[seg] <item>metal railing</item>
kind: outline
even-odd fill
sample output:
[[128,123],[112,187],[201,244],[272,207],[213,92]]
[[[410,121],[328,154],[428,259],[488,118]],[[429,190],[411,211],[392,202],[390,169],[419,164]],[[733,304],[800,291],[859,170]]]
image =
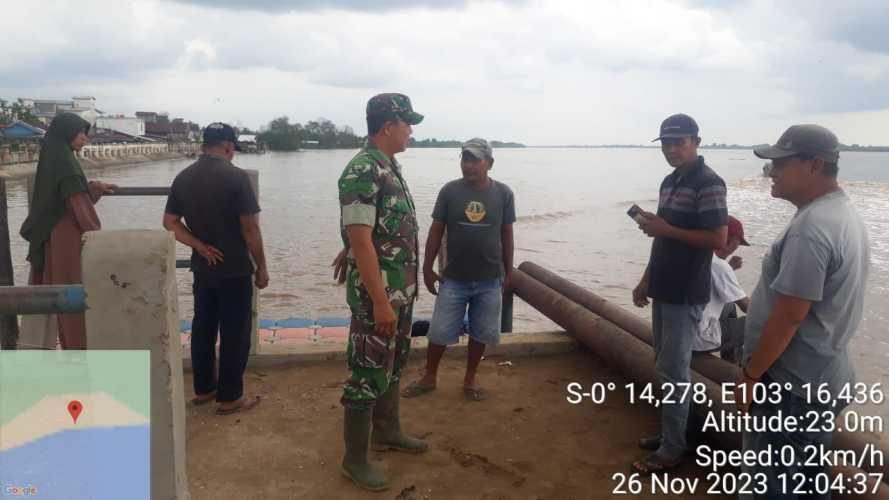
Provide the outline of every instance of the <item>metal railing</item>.
[[[139,187],[119,187],[112,192],[104,195],[105,196],[168,196],[170,192],[170,187],[151,187],[141,186]],[[186,259],[176,259],[176,268],[190,268],[190,260]]]
[[[0,287],[0,315],[54,314],[59,313],[78,313],[86,311],[85,293],[82,285],[64,285],[55,286]],[[105,196],[168,196],[171,188],[165,187],[137,186],[138,187],[119,187]],[[513,310],[514,294],[508,290],[503,297],[501,316],[501,332],[508,333],[513,331]],[[176,259],[176,269],[186,269],[191,267],[191,259]]]
[[13,287],[8,286],[0,287],[0,315],[24,315],[70,313],[82,313],[86,311],[86,294],[82,285],[34,285],[32,286]]

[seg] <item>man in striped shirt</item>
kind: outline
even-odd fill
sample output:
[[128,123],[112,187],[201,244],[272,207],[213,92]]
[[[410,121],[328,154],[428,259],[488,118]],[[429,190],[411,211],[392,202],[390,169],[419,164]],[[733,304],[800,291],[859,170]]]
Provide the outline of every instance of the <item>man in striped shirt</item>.
[[642,279],[633,292],[633,304],[643,308],[652,299],[652,320],[656,370],[662,381],[665,399],[662,403],[662,432],[660,436],[640,440],[640,447],[656,451],[632,466],[637,472],[646,473],[672,468],[681,463],[687,450],[686,434],[690,405],[689,397],[680,398],[683,393],[690,394],[687,384],[691,383],[690,370],[693,342],[706,305],[710,298],[712,252],[726,245],[728,219],[725,182],[696,154],[700,141],[698,124],[689,116],[677,113],[662,122],[659,138],[664,156],[674,171],[661,182],[657,215],[645,212],[639,226],[653,241],[649,263]]

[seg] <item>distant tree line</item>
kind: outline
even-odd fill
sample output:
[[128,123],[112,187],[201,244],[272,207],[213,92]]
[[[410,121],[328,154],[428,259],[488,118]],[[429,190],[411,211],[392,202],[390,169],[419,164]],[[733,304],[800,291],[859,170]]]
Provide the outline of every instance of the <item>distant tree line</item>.
[[[417,140],[411,137],[409,144],[410,147],[423,148],[460,148],[463,141],[455,140],[440,140],[432,138],[430,139]],[[505,142],[493,140],[489,142],[493,148],[522,148],[526,145],[515,142]]]
[[[301,149],[352,149],[361,147],[365,139],[365,135],[358,136],[350,126],[339,127],[329,120],[322,118],[302,124],[298,123],[291,123],[288,117],[284,116],[272,120],[257,133],[257,139],[269,145],[270,149],[278,151],[293,151]],[[421,148],[459,148],[462,141],[429,139],[418,140],[411,138],[409,146]],[[492,141],[492,147],[524,147],[523,143]],[[249,129],[243,129],[240,133],[249,133]]]
[[[637,148],[660,149],[660,145],[640,144],[606,144],[602,145],[565,145],[543,146],[534,146],[544,148],[567,148],[590,149],[614,149]],[[710,144],[701,144],[700,149],[751,150],[770,146],[767,144],[745,145],[719,143],[712,143]],[[843,151],[878,152],[889,152],[889,146],[864,146],[857,144],[848,145],[840,144],[838,150]]]
[[[889,152],[889,147],[885,146],[864,146],[857,144],[848,145],[840,144],[838,150],[843,151],[881,152]],[[715,143],[711,143],[710,145],[703,145],[700,147],[707,149],[756,149],[770,146],[767,144],[747,145],[727,144],[723,143],[719,144]]]
[[329,120],[321,118],[303,124],[290,122],[287,116],[274,119],[267,125],[261,128],[257,135],[257,139],[269,145],[272,150],[283,151],[294,151],[300,149],[322,149],[355,148],[360,147],[363,141],[362,137],[357,136],[349,126],[339,127]]
[[889,152],[889,146],[862,146],[858,144],[846,145],[840,144],[840,151],[851,151],[874,152]]
[[10,103],[6,100],[0,99],[0,125],[5,125],[10,124],[18,120],[20,120],[30,124],[37,123],[38,121],[37,117],[32,114],[31,110],[27,108],[19,102]]

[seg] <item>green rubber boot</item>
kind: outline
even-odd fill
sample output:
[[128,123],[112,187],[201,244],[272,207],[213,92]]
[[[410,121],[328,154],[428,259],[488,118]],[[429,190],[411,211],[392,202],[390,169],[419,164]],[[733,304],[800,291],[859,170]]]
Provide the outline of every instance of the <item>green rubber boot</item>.
[[352,480],[358,487],[372,491],[383,491],[389,487],[389,483],[382,473],[370,464],[367,459],[369,438],[371,429],[371,410],[362,410],[346,409],[344,416],[344,436],[346,448],[346,452],[342,465],[342,474]]
[[428,450],[428,444],[422,440],[405,435],[401,430],[399,413],[400,399],[399,382],[392,383],[384,394],[378,397],[373,412],[373,432],[371,442],[372,449],[378,451],[395,450],[410,453],[422,453]]

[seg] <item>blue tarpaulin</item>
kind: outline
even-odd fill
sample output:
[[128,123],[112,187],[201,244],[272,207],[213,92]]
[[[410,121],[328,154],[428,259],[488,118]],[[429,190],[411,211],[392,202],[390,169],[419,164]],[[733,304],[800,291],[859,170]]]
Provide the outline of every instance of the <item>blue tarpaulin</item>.
[[32,139],[44,137],[44,132],[42,129],[30,125],[21,121],[17,121],[8,126],[0,129],[0,136],[9,139]]

